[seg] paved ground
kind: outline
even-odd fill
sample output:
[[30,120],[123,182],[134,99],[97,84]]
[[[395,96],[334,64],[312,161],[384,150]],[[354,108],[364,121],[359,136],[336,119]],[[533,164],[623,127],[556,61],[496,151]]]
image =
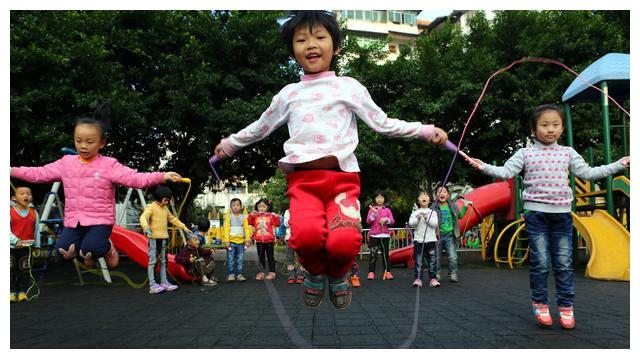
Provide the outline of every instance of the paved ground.
[[[302,347],[325,348],[397,348],[403,346],[411,348],[630,348],[630,283],[596,281],[583,278],[584,266],[579,264],[575,277],[577,326],[573,331],[562,330],[556,322],[552,329],[537,328],[530,311],[527,267],[513,271],[482,263],[474,256],[461,257],[460,282],[455,284],[444,281],[441,288],[423,287],[419,293],[418,317],[415,335],[411,336],[418,291],[410,286],[414,270],[399,267],[392,269],[396,279],[389,281],[363,281],[363,286],[354,290],[353,304],[346,310],[336,312],[327,300],[318,309],[309,309],[302,304],[300,285],[288,285],[281,274],[272,285],[253,280],[243,283],[223,283],[217,287],[205,289],[186,283],[176,292],[154,295],[147,294],[147,287],[134,289],[118,278],[109,286],[103,285],[97,277],[87,277],[88,283],[81,288],[77,283],[73,267],[68,263],[53,265],[45,283],[41,285],[41,297],[30,302],[10,304],[10,348],[293,348]],[[120,269],[139,284],[144,280],[145,270],[124,259]],[[256,266],[251,262],[246,265],[245,273],[254,274]],[[219,264],[215,272],[222,277],[224,268]],[[553,298],[553,281],[549,289]]]

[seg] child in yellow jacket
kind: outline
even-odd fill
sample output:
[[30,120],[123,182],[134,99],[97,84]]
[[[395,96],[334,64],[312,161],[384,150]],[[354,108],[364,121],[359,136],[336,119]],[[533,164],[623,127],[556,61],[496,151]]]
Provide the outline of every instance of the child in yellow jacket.
[[223,229],[223,240],[224,244],[227,249],[227,270],[228,274],[227,281],[247,281],[243,274],[243,268],[244,252],[251,243],[251,230],[247,220],[248,216],[245,212],[241,213],[242,208],[242,204],[241,200],[237,198],[233,198],[230,202],[230,209],[225,213]]
[[[156,187],[153,193],[154,202],[147,206],[140,217],[140,223],[144,232],[149,239],[148,253],[149,259],[147,268],[150,288],[148,293],[155,294],[165,291],[173,291],[179,287],[168,282],[166,272],[166,244],[169,236],[168,235],[167,223],[170,222],[175,226],[189,233],[193,233],[177,217],[173,216],[167,207],[171,199],[172,195],[171,190],[166,186],[160,185]],[[161,285],[155,281],[154,271],[158,255],[160,258],[160,273]]]

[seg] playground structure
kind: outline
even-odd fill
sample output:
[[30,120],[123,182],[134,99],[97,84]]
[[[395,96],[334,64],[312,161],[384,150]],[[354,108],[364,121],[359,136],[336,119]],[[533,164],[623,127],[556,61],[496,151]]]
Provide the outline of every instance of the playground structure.
[[[630,182],[628,176],[606,177],[604,190],[596,190],[593,183],[577,179],[570,175],[570,185],[575,195],[572,214],[579,241],[584,239],[589,255],[589,260],[584,276],[595,279],[630,281],[630,235],[629,231],[630,213],[629,208]],[[502,229],[493,242],[493,259],[497,266],[504,262],[511,268],[525,262],[528,256],[528,241],[521,216],[523,212],[520,195],[522,190],[522,180],[519,176],[508,182],[500,182],[480,187],[464,196],[475,204],[470,207],[474,210],[469,212],[459,221],[461,232],[482,220],[482,256],[486,261],[489,241],[493,234],[493,213],[497,213],[512,221]],[[569,101],[601,101],[603,125],[605,163],[611,163],[610,128],[620,126],[623,130],[623,153],[628,154],[627,138],[626,133],[628,129],[627,120],[622,111],[619,111],[622,125],[612,126],[609,122],[608,96],[589,87],[584,81],[596,84],[606,93],[622,101],[629,99],[629,54],[607,54],[586,68],[564,93],[563,98],[566,120],[566,141],[568,146],[573,147],[573,132]],[[413,265],[413,245],[390,252],[390,264],[404,263],[408,265]],[[590,150],[587,157],[591,166],[594,162]],[[500,255],[500,251],[504,252],[504,242],[507,238],[506,254]],[[463,203],[459,199],[456,203],[460,209]]]

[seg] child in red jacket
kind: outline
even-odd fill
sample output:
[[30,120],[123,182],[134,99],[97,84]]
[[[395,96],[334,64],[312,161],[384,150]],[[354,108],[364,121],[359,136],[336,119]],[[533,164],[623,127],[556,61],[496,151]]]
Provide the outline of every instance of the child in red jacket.
[[255,205],[255,210],[248,216],[248,224],[254,228],[253,232],[259,258],[259,271],[256,276],[256,280],[264,280],[265,276],[264,272],[265,268],[265,253],[267,258],[269,266],[269,271],[265,278],[272,281],[276,276],[275,270],[274,247],[275,238],[274,227],[280,227],[280,217],[276,214],[272,213],[272,204],[270,200],[262,197]]
[[201,248],[198,236],[194,235],[188,235],[187,244],[175,258],[176,263],[180,264],[192,275],[201,277],[201,284],[204,286],[214,286],[218,284],[218,282],[214,275],[214,268],[213,253],[215,253],[215,249],[209,249]]

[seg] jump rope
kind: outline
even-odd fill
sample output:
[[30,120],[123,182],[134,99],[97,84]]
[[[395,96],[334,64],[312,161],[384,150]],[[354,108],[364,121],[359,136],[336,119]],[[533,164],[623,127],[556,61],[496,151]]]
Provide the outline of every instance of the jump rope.
[[[588,86],[602,93],[622,111],[630,118],[630,113],[619,104],[613,97],[585,79],[578,73],[564,64],[556,60],[542,57],[525,57],[513,62],[509,65],[500,69],[492,74],[486,81],[480,94],[466,122],[457,144],[457,145],[448,140],[445,144],[445,148],[453,153],[453,157],[442,183],[446,185],[458,155],[460,155],[466,159],[470,159],[470,157],[460,149],[462,143],[468,127],[476,112],[487,90],[490,83],[496,76],[509,70],[516,65],[527,62],[543,63],[556,65],[561,67],[575,76]],[[300,348],[312,348],[312,346],[303,338],[292,324],[273,285],[270,281],[264,281],[279,319],[282,325],[292,342]],[[401,344],[398,348],[409,348],[415,340],[419,319],[420,287],[416,287],[416,297],[414,309],[414,318],[411,331],[406,341]],[[209,159],[210,166],[217,181],[221,181],[215,167],[218,157],[215,155]],[[423,236],[423,241],[425,240],[428,228],[428,225]],[[435,212],[431,211],[427,220],[428,224],[431,215]],[[470,206],[473,210],[477,212],[472,203]],[[421,256],[425,253],[423,245]]]

